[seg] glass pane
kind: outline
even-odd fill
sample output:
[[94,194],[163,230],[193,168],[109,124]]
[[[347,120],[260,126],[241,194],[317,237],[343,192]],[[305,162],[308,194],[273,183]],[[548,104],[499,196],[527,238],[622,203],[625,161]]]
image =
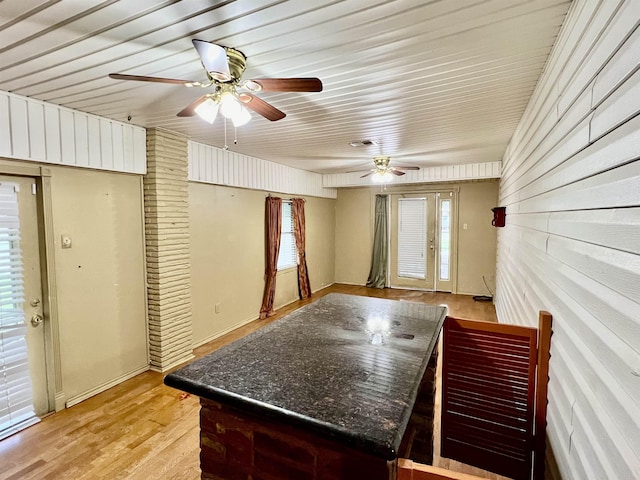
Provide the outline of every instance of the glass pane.
[[448,281],[450,278],[450,261],[451,255],[450,244],[451,236],[450,232],[451,222],[450,212],[451,200],[441,200],[440,205],[440,244],[439,248],[440,280]]
[[426,214],[427,202],[426,198],[398,199],[398,277],[421,279],[425,279],[427,270],[426,247]]
[[282,202],[282,209],[281,241],[277,267],[278,270],[280,270],[293,267],[297,265],[297,254],[296,252],[292,213],[292,206],[291,202]]

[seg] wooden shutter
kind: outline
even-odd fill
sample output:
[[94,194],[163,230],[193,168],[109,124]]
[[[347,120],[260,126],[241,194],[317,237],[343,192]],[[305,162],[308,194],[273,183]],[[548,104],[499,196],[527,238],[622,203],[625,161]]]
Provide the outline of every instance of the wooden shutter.
[[464,320],[447,317],[444,329],[442,425],[441,456],[469,464],[518,480],[531,479],[534,440],[534,413],[537,349],[537,329],[503,324]]

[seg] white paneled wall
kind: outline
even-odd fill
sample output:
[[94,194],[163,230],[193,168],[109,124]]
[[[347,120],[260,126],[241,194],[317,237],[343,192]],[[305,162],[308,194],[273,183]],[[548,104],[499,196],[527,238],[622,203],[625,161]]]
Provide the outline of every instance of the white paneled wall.
[[554,315],[547,436],[562,479],[573,480],[593,479],[640,480],[640,283],[640,0],[576,0],[571,8],[540,81],[504,156],[499,203],[507,207],[507,226],[499,231],[496,306],[500,322],[537,325],[537,310],[546,309]]
[[146,136],[144,128],[103,118],[10,93],[0,91],[0,157],[39,162],[129,173],[144,174],[146,170]]
[[188,145],[189,151],[189,180],[198,182],[223,185],[282,193],[330,198],[337,198],[337,191],[332,188],[324,188],[322,180],[322,175],[294,168],[211,146],[190,141]]
[[[392,184],[408,184],[442,182],[454,182],[467,180],[500,178],[501,174],[501,162],[489,162],[487,163],[481,163],[465,164],[446,166],[440,166],[425,168],[415,171],[407,171],[405,175],[393,178]],[[326,174],[322,176],[324,187],[330,187],[371,186],[372,182],[371,177],[361,178],[365,172],[360,173],[352,173]]]

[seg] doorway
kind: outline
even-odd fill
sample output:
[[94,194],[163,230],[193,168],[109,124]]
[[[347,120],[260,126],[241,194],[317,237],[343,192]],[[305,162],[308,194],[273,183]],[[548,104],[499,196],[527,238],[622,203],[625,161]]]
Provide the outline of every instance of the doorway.
[[432,191],[434,192],[391,194],[390,263],[390,287],[395,288],[404,288],[455,293],[455,269],[457,246],[454,225],[456,210],[456,190]]
[[0,438],[9,435],[38,421],[38,417],[48,413],[51,405],[48,385],[45,337],[45,324],[42,289],[38,203],[35,178],[12,176],[0,176]]

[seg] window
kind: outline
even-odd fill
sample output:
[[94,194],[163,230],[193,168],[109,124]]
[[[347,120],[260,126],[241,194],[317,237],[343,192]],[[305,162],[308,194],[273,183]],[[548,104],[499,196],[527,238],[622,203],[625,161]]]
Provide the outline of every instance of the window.
[[450,229],[451,225],[451,200],[447,199],[440,202],[440,240],[439,251],[440,269],[439,276],[440,280],[446,281],[450,280],[451,239],[451,233]]
[[282,201],[282,216],[281,239],[277,268],[278,271],[297,266],[297,253],[296,249],[294,231],[292,209],[292,202],[288,201]]
[[0,439],[38,421],[33,409],[32,389],[27,350],[27,329],[24,312],[22,308],[23,299],[23,276],[22,255],[20,247],[20,228],[18,212],[18,202],[14,184],[0,184],[0,191]]
[[425,279],[427,270],[426,259],[426,232],[427,210],[427,198],[403,198],[398,200],[398,277],[421,279]]

